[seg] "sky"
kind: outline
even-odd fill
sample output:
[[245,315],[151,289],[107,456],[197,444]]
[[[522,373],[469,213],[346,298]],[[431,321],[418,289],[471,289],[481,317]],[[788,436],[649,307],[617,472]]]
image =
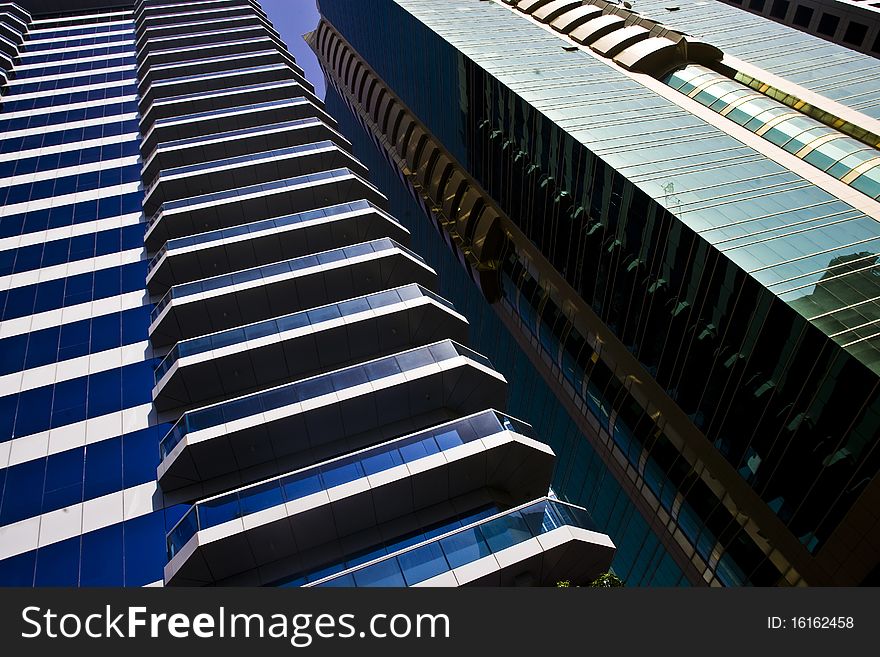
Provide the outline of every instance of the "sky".
[[301,36],[314,29],[318,23],[319,15],[314,0],[261,0],[260,4],[272,22],[300,66],[305,70],[306,76],[315,86],[317,95],[323,99],[325,93],[324,79],[316,59],[311,50]]

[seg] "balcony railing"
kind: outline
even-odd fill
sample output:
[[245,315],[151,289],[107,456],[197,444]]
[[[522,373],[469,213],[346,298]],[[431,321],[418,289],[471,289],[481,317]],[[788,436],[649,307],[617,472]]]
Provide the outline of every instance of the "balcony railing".
[[[290,98],[204,111],[190,114],[178,115],[157,119],[143,137],[143,142],[149,141],[154,131],[170,124],[185,122],[194,122],[208,119],[247,113],[253,111],[261,111],[293,104],[298,104],[310,102],[304,97]],[[158,148],[174,142],[159,141],[152,148],[149,153],[144,159],[145,163],[149,162]],[[262,128],[264,124],[259,124],[256,128]]]
[[167,458],[172,451],[188,434],[281,408],[312,399],[387,378],[431,364],[436,364],[462,356],[489,368],[493,367],[487,358],[451,340],[447,340],[437,343],[291,383],[191,411],[184,414],[160,442],[160,452],[162,459]]
[[317,117],[307,117],[289,121],[252,126],[245,128],[218,133],[213,133],[166,141],[158,142],[150,154],[145,160],[144,169],[148,168],[153,157],[157,150],[172,149],[223,140],[235,139],[257,133],[263,133],[269,130],[278,130],[298,127],[327,125]]
[[371,209],[388,219],[397,223],[392,217],[368,201],[361,200],[274,218],[254,222],[169,240],[163,246],[151,260],[148,267],[148,277],[165,254],[193,246],[219,242],[243,235],[251,235],[277,228],[282,228],[318,219],[331,217],[361,210]]
[[595,531],[595,525],[585,509],[556,500],[546,498],[494,516],[391,555],[305,585],[327,587],[401,587],[414,585],[542,535],[560,527],[569,526]]
[[298,145],[269,151],[236,156],[219,160],[196,163],[162,170],[145,192],[145,198],[149,198],[154,191],[161,183],[166,182],[173,176],[182,176],[201,171],[218,171],[222,169],[240,166],[246,164],[254,165],[270,161],[276,158],[283,158],[288,156],[325,150],[337,149],[340,147],[336,143],[329,140],[323,140],[318,142]]
[[360,256],[397,249],[405,252],[421,262],[424,262],[423,258],[389,238],[379,239],[350,246],[225,274],[175,286],[171,288],[155,306],[151,312],[151,323],[155,322],[172,300],[251,281],[265,279],[282,274],[300,271],[321,265],[325,265],[350,259]]
[[283,316],[183,341],[177,343],[156,368],[154,378],[156,385],[180,358],[194,355],[268,336],[277,334],[347,316],[396,304],[421,297],[431,298],[447,308],[454,310],[453,304],[416,283],[398,288],[384,291]]
[[149,220],[147,224],[148,231],[158,222],[165,212],[185,208],[212,204],[224,200],[255,193],[259,191],[263,193],[276,190],[303,185],[330,179],[339,178],[356,174],[346,168],[341,168],[306,175],[239,188],[230,189],[194,197],[172,201],[167,201],[161,205],[159,209]]
[[311,467],[255,484],[196,503],[166,536],[169,561],[199,531],[302,498],[320,491],[361,479],[473,441],[505,431],[512,431],[532,438],[532,427],[497,411],[489,410],[404,437]]

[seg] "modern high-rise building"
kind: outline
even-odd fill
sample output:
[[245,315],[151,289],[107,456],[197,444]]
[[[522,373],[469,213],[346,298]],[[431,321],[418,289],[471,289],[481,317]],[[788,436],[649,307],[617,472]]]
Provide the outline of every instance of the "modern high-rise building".
[[37,586],[252,585],[287,586],[552,585],[561,580],[583,583],[608,569],[615,547],[582,507],[557,499],[550,490],[555,453],[527,424],[506,414],[508,383],[487,358],[466,347],[469,322],[436,291],[438,275],[409,245],[411,234],[394,216],[259,5],[251,0],[76,2],[23,0],[0,5],[0,62],[5,82],[0,105],[0,584]]
[[[534,384],[505,339],[473,341],[511,381],[511,412],[531,422],[559,456],[552,488],[561,499],[583,504],[618,546],[613,570],[631,584],[786,585],[854,585],[880,582],[880,149],[880,82],[877,59],[719,2],[560,0],[319,0],[321,25],[307,37],[329,80],[326,102],[402,218],[445,281],[453,267],[471,282],[470,291],[441,289],[472,321],[500,322],[543,379]],[[478,289],[488,311],[460,299]],[[545,401],[546,389],[562,406]]]

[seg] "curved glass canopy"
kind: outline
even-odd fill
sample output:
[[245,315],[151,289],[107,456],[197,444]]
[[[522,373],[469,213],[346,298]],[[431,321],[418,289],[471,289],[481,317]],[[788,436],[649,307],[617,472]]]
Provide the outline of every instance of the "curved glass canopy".
[[687,95],[707,107],[874,199],[880,200],[880,151],[719,73],[700,65],[690,65],[666,76],[663,80],[669,86]]

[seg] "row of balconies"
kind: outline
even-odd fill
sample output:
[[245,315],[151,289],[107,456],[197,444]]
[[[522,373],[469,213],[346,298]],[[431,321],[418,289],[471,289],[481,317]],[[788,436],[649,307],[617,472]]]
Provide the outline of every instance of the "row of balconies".
[[[174,425],[161,442],[157,480],[170,501],[191,503],[191,509],[168,535],[167,584],[267,584],[297,581],[318,585],[379,582],[373,574],[394,566],[401,575],[394,583],[509,583],[529,572],[532,583],[542,583],[579,554],[591,575],[605,568],[613,547],[605,537],[591,533],[579,513],[545,499],[536,503],[558,526],[527,524],[533,531],[502,546],[492,533],[499,523],[538,516],[518,507],[548,492],[554,453],[532,436],[529,427],[490,409],[505,408],[506,381],[485,358],[461,345],[469,330],[467,320],[433,292],[437,274],[407,247],[410,233],[382,209],[386,198],[366,180],[367,170],[354,156],[258,6],[248,0],[207,0],[183,3],[144,0],[136,4],[145,210],[149,217],[144,244],[153,255],[146,284],[155,301],[149,334],[155,349],[168,351],[156,370],[153,396],[158,420]],[[346,557],[359,550],[398,545],[402,537],[458,516],[471,518],[481,508],[491,519],[481,517],[467,535],[483,537],[467,549],[472,558],[443,551],[445,562],[419,564],[420,580],[411,568],[413,555],[447,546],[436,543],[386,559],[348,573]],[[325,566],[334,559],[343,575],[330,582]]]
[[552,470],[553,452],[498,412],[488,410],[330,459],[196,503],[168,535],[169,562],[165,579],[171,583],[217,582],[300,554],[299,572],[318,567],[328,554],[315,554],[317,548],[421,514],[428,515],[432,508],[451,506],[463,510],[492,503],[508,508],[544,494]]
[[19,54],[19,50],[23,42],[31,20],[30,14],[15,3],[0,3],[0,95],[4,92],[4,88]]

